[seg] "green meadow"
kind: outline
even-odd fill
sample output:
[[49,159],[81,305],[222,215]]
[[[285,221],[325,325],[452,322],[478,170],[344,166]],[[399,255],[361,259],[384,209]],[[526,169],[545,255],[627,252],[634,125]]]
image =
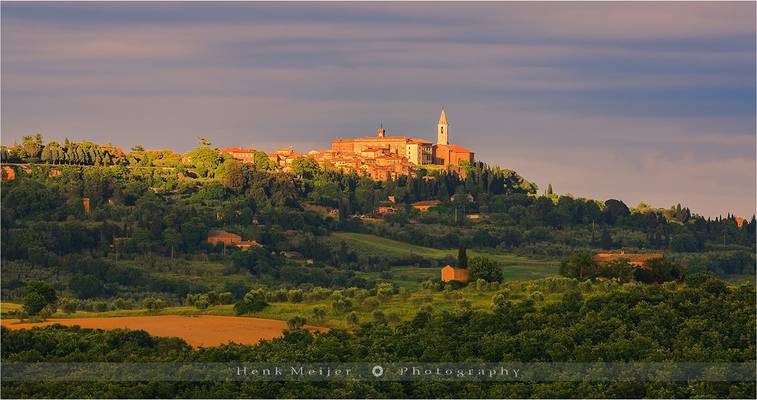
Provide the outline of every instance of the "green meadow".
[[[457,256],[457,249],[438,249],[419,246],[368,234],[345,232],[336,232],[331,235],[329,240],[336,243],[343,241],[352,249],[364,255],[379,255],[401,257],[413,255],[435,259],[440,259]],[[505,252],[489,251],[484,251],[469,249],[468,256],[484,256],[490,258],[500,264],[503,268],[503,276],[506,281],[538,279],[559,274],[559,262],[555,260],[548,260],[532,259]],[[392,267],[392,272],[399,286],[415,287],[411,282],[415,282],[439,277],[439,272],[437,268],[404,267]]]

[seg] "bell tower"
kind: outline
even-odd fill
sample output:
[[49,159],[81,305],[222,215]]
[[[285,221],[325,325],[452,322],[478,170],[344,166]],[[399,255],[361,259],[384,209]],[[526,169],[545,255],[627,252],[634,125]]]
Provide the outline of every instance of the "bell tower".
[[448,131],[449,127],[446,115],[444,108],[442,108],[441,114],[437,126],[437,144],[448,145],[448,136],[449,132]]
[[384,138],[386,134],[386,130],[383,127],[383,123],[381,123],[380,127],[381,128],[376,131],[376,136],[379,138]]

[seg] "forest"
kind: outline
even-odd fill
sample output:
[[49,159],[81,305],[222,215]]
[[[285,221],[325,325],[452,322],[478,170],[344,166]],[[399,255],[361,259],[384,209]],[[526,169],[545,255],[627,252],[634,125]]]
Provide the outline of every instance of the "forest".
[[[729,286],[717,278],[704,276],[700,279],[661,285],[631,285],[585,294],[567,281],[550,289],[560,295],[560,300],[546,306],[537,306],[529,299],[513,301],[500,297],[493,298],[490,310],[476,311],[464,308],[441,312],[422,309],[412,320],[394,325],[383,322],[367,322],[352,330],[337,329],[314,335],[302,329],[288,330],[282,338],[252,346],[232,344],[209,348],[193,349],[180,339],[151,337],[142,331],[104,331],[56,326],[14,331],[2,327],[2,360],[17,362],[49,361],[66,362],[98,361],[119,362],[220,362],[229,361],[370,362],[396,360],[432,362],[479,361],[491,362],[520,361],[524,362],[647,361],[753,362],[755,351],[755,291],[752,285]],[[372,382],[352,380],[339,382],[141,382],[2,382],[4,395],[10,397],[118,397],[141,398],[164,397],[262,397],[363,398],[367,397],[452,398],[470,397],[493,398],[557,397],[578,398],[650,397],[657,398],[753,398],[756,384],[752,382],[530,382],[492,383],[470,382]]]
[[[706,218],[679,204],[666,208],[627,205],[619,199],[593,200],[541,189],[514,171],[478,162],[465,165],[460,172],[419,169],[417,175],[381,181],[339,172],[304,155],[284,171],[261,158],[254,164],[243,164],[206,143],[184,155],[168,150],[122,149],[85,142],[44,142],[41,136],[29,136],[20,144],[2,149],[4,167],[14,168],[14,178],[2,180],[2,303],[23,303],[17,311],[2,310],[3,318],[56,318],[83,313],[158,315],[169,313],[244,315],[286,320],[289,326],[283,337],[253,345],[232,344],[196,349],[177,338],[152,337],[143,331],[106,331],[57,326],[19,330],[2,329],[2,361],[287,361],[367,361],[407,360],[437,362],[730,361],[753,362],[755,349],[755,216]],[[550,382],[474,383],[346,381],[325,383],[161,382],[2,382],[7,397],[320,397],[755,397],[755,382]],[[634,269],[624,261],[599,265],[591,259],[593,253],[619,251],[664,253],[664,259],[651,261],[647,269]],[[221,229],[258,245],[245,250],[208,242],[208,233]],[[469,285],[440,282],[438,269],[446,265],[470,268],[472,279]],[[301,328],[308,322],[332,328],[326,333],[313,333]],[[439,204],[422,213],[412,203],[437,199]],[[392,205],[396,213],[378,213],[379,207]]]

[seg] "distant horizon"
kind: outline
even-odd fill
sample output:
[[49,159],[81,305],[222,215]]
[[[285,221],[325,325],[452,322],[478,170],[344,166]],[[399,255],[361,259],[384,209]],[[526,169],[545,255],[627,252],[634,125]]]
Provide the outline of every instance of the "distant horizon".
[[599,200],[618,199],[635,208],[640,201],[660,209],[679,204],[706,218],[731,214],[750,219],[755,213],[757,170],[755,112],[757,105],[755,35],[756,4],[752,2],[592,3],[27,3],[2,2],[2,143],[8,146],[25,135],[40,133],[47,139],[111,143],[128,150],[137,143],[149,149],[165,148],[183,153],[197,146],[196,136],[208,137],[214,147],[251,147],[267,151],[290,146],[302,152],[327,148],[338,137],[371,136],[382,122],[389,135],[405,135],[434,141],[438,112],[444,105],[450,121],[450,141],[472,149],[477,160],[516,171],[543,191],[550,183],[555,192]]

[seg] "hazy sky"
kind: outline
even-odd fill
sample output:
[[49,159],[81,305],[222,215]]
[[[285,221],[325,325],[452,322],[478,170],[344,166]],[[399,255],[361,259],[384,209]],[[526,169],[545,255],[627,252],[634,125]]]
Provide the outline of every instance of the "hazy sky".
[[434,140],[439,108],[446,105],[451,141],[474,149],[477,159],[515,170],[544,188],[551,182],[556,192],[601,199],[618,198],[635,207],[641,200],[659,208],[681,203],[706,216],[733,213],[750,217],[755,211],[755,3],[747,3],[356,3],[15,3],[2,1],[2,142],[8,144],[28,133],[42,132],[46,138],[109,142],[128,148],[138,143],[150,148],[191,149],[197,136],[206,136],[217,146],[245,145],[267,150],[293,144],[300,151],[330,147],[331,138],[373,134],[381,121],[389,134],[403,134]]

